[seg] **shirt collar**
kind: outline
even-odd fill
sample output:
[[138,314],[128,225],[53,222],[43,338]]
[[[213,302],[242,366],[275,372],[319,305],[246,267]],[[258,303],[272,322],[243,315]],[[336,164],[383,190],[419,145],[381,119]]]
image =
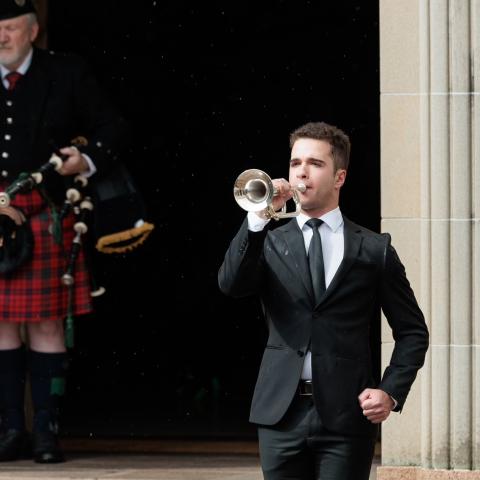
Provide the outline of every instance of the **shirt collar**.
[[[343,217],[339,207],[336,208],[319,217],[334,233],[343,225]],[[296,218],[300,229],[304,229],[303,228],[305,224],[311,217],[309,217],[303,213],[300,213]]]
[[[29,53],[27,55],[22,63],[16,70],[19,74],[25,75],[31,65],[33,53],[33,49],[30,49]],[[2,79],[4,79],[7,74],[11,72],[11,71],[4,66],[0,64],[0,71]]]

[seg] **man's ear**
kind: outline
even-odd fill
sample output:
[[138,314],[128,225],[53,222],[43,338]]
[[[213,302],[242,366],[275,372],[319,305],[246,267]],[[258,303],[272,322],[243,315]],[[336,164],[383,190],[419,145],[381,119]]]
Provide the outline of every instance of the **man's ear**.
[[344,169],[338,169],[335,174],[335,178],[334,180],[336,189],[337,188],[341,188],[345,182],[347,173],[348,172]]
[[31,26],[30,35],[30,42],[33,43],[37,37],[39,32],[39,26],[38,22],[34,22]]

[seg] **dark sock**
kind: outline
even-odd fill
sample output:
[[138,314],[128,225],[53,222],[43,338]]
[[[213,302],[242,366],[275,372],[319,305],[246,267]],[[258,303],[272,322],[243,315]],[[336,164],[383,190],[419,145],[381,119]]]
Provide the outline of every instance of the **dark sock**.
[[34,409],[33,432],[41,432],[52,431],[56,433],[58,428],[58,421],[60,404],[60,400],[64,393],[66,372],[68,367],[68,357],[67,353],[44,353],[29,351],[29,366],[32,396]]
[[25,350],[23,346],[16,349],[8,350],[0,350],[0,402],[2,413],[2,419],[1,426],[4,431],[11,429],[21,430],[25,429],[24,401],[25,391]]

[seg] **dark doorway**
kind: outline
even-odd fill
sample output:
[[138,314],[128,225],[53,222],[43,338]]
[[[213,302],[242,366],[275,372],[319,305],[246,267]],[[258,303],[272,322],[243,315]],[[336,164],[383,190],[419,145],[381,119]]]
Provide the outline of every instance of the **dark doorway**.
[[[95,314],[76,321],[77,339],[73,354],[64,419],[64,435],[97,436],[206,436],[246,438],[256,435],[248,420],[249,404],[266,335],[259,307],[254,299],[234,300],[222,296],[217,287],[217,273],[226,248],[245,214],[234,201],[232,191],[235,178],[246,168],[260,168],[273,177],[288,175],[288,132],[310,120],[324,120],[345,129],[353,143],[351,167],[342,198],[342,210],[352,220],[379,231],[379,141],[378,2],[286,0],[258,2],[227,0],[204,2],[177,0],[127,2],[82,0],[74,1],[50,0],[48,35],[50,49],[80,53],[93,66],[102,85],[132,124],[134,141],[125,160],[144,195],[155,230],[143,247],[121,258],[95,254],[96,279],[108,289],[97,301]],[[373,354],[379,372],[380,331],[377,324],[371,333],[378,348]]]

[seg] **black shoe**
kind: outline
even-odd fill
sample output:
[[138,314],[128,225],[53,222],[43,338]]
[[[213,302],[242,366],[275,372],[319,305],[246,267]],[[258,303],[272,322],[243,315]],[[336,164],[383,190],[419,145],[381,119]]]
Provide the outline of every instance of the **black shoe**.
[[17,460],[18,459],[22,459],[31,458],[31,444],[28,432],[21,430],[10,429],[0,435],[0,462]]
[[57,437],[54,433],[48,431],[46,432],[33,432],[32,441],[33,439],[33,457],[35,462],[40,463],[60,463],[65,461],[63,453],[59,445]]

